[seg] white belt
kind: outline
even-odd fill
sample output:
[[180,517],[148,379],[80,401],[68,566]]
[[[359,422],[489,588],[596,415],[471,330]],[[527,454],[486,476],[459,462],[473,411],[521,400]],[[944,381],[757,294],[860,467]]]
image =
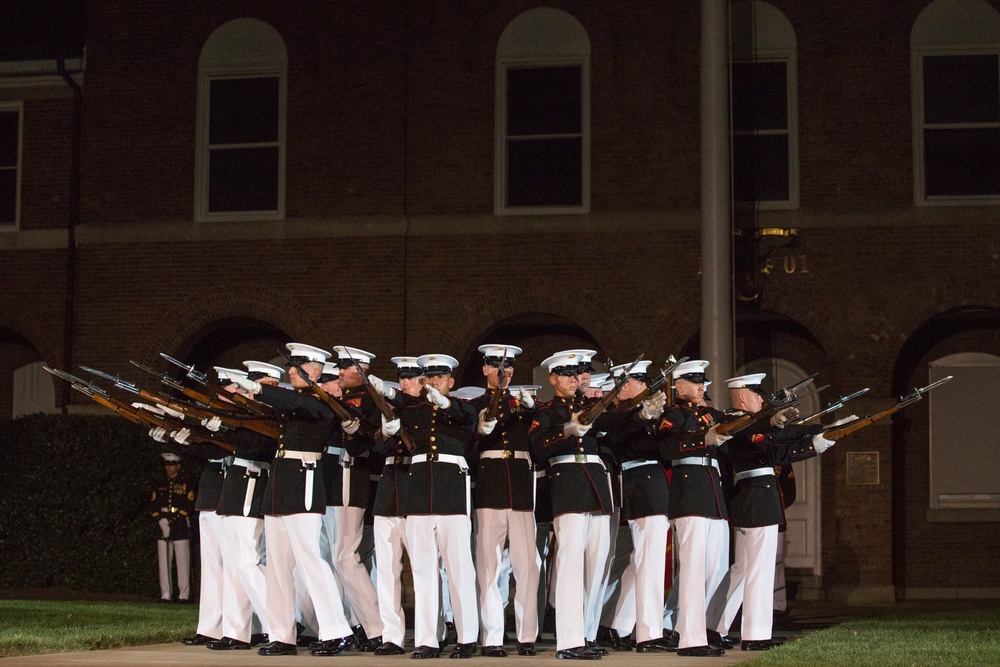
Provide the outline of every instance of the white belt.
[[411,464],[411,458],[408,456],[387,456],[385,459],[385,466],[403,466]]
[[330,446],[326,448],[326,453],[336,455],[342,458],[346,455],[346,449],[340,447]]
[[557,456],[549,460],[549,466],[568,463],[576,463],[585,464],[583,463],[600,464],[603,466],[604,462],[598,455],[593,455],[578,454],[574,455]]
[[468,470],[468,465],[464,456],[444,454],[431,453],[429,454],[419,454],[411,457],[411,464],[427,462],[440,462],[456,464],[464,470]]
[[244,466],[249,472],[258,473],[262,470],[269,470],[271,464],[264,462],[262,462],[236,457],[233,461],[232,465]]
[[539,470],[536,470],[534,474],[535,479],[540,479],[546,476],[547,474],[547,469],[543,469]]
[[771,467],[764,467],[760,468],[743,471],[735,473],[735,479],[739,481],[750,478],[769,475],[774,476],[774,469]]
[[227,456],[222,458],[216,459],[210,459],[208,463],[215,463],[219,464],[228,465],[231,457]]
[[277,454],[277,458],[283,458],[297,460],[304,462],[318,462],[322,456],[322,452],[314,452],[290,450],[280,450]]
[[631,461],[626,461],[621,464],[621,467],[623,471],[629,470],[633,468],[650,465],[658,465],[660,462],[653,460],[629,460]]
[[672,460],[672,466],[689,465],[709,467],[713,467],[719,472],[719,466],[717,460],[711,457],[685,457],[683,458]]
[[512,458],[530,461],[530,455],[528,451],[508,450],[504,450],[488,450],[484,451],[479,454],[479,458],[496,459],[505,459]]

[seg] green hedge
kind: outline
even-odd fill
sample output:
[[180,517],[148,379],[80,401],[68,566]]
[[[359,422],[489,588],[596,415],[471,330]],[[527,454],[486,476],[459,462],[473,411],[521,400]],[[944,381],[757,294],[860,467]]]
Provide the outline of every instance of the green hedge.
[[[156,549],[157,528],[147,513],[153,484],[163,470],[159,447],[144,430],[116,416],[35,415],[0,423],[0,564],[0,589],[65,588],[96,593],[158,596]],[[201,468],[186,462],[184,475],[196,480]],[[198,591],[193,572],[192,591]],[[197,561],[193,547],[192,560]]]

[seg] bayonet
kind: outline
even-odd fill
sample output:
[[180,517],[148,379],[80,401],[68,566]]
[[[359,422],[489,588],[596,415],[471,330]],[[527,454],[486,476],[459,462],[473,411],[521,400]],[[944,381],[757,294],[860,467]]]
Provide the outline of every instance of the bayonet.
[[849,401],[859,397],[868,392],[869,388],[866,387],[852,393],[841,397],[829,403],[827,407],[809,416],[793,422],[795,424],[808,424],[816,421],[825,415],[829,414],[842,407]]
[[194,366],[185,363],[162,352],[159,355],[169,362],[179,367],[185,371],[185,375],[195,381],[201,384],[207,384],[207,375],[196,370]]
[[158,371],[133,360],[131,360],[130,363],[140,369],[159,378],[161,383],[183,393],[184,386],[179,382],[171,377],[167,374]]
[[901,397],[895,405],[874,415],[861,418],[839,427],[832,428],[824,432],[823,437],[832,440],[836,440],[862,429],[901,410],[901,409],[921,400],[924,394],[950,380],[954,376],[947,376],[921,388],[915,388],[914,392]]

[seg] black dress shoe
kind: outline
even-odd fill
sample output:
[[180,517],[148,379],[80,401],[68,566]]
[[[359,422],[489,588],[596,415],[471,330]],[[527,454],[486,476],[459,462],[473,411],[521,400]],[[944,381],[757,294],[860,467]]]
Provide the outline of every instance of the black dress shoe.
[[507,657],[507,653],[502,645],[483,646],[480,652],[482,656],[491,657]]
[[640,653],[647,652],[667,652],[672,649],[667,645],[664,639],[641,641],[636,644],[635,650]]
[[357,647],[360,652],[370,652],[374,653],[382,644],[382,639],[380,635],[379,637],[367,638]]
[[667,631],[664,631],[664,643],[668,651],[675,652],[678,650],[679,641],[680,637],[678,631],[671,631],[668,635]]
[[770,649],[783,644],[783,642],[771,640],[745,640],[741,642],[741,650],[748,651],[759,651],[770,650]]
[[556,650],[556,658],[562,659],[598,660],[602,656],[585,646],[581,646],[568,649]]
[[712,630],[708,630],[706,634],[707,634],[708,643],[713,646],[716,646],[725,649],[732,649],[735,645],[733,641],[727,636],[722,636],[719,632]]
[[598,645],[596,641],[590,640],[586,640],[586,647],[592,651],[600,656],[608,655],[608,651],[604,648]]
[[349,635],[344,637],[328,640],[323,640],[311,646],[309,653],[313,656],[335,656],[347,651],[356,646],[356,639],[354,635]]
[[709,645],[704,645],[700,646],[682,648],[678,648],[677,653],[678,656],[687,657],[713,657],[725,655],[725,651],[721,648]]
[[319,643],[318,637],[307,635],[300,634],[297,638],[296,643],[297,647],[309,648],[313,645]]
[[352,627],[352,631],[357,640],[357,643],[359,646],[364,644],[369,639],[362,625],[361,624]]
[[200,634],[196,634],[195,636],[181,639],[181,644],[192,646],[199,646],[208,644],[210,642],[218,641],[218,639]]
[[[449,657],[459,659],[470,658],[474,656],[476,646],[474,642],[472,643],[456,643]],[[505,650],[503,655],[506,655]],[[503,651],[502,647],[499,648]]]
[[297,651],[295,645],[277,641],[273,641],[258,649],[258,654],[265,656],[296,655]]
[[229,637],[223,637],[221,640],[210,642],[205,646],[211,650],[248,650],[252,647],[250,643],[239,640]]
[[441,652],[440,648],[427,646],[417,646],[410,656],[411,659],[426,659],[439,657]]
[[258,634],[252,634],[251,637],[250,642],[252,646],[259,646],[257,645],[265,644],[269,642],[269,638],[267,633],[260,633]]
[[621,643],[621,639],[618,633],[615,629],[605,626],[599,626],[596,637],[596,641],[598,645],[617,649],[617,648]]
[[445,624],[445,635],[440,643],[440,647],[444,648],[457,642],[457,629],[454,622],[448,621]]
[[374,655],[384,656],[387,655],[399,655],[405,653],[405,650],[400,646],[391,642],[384,642],[379,647],[374,650]]
[[517,651],[519,656],[532,656],[536,655],[536,649],[534,643],[527,642],[523,643],[519,642],[517,644]]

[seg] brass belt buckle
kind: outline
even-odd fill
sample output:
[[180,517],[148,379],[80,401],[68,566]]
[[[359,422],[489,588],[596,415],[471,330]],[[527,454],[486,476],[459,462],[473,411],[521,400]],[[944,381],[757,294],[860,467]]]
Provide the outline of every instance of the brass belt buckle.
[[502,458],[504,459],[508,459],[513,457],[513,451],[505,449],[506,450],[502,450]]
[[575,457],[575,462],[578,463],[583,464],[587,462],[587,455],[585,454],[577,454],[573,456]]
[[278,458],[284,458],[285,456],[285,450],[281,449],[279,449],[277,453]]
[[426,455],[427,457],[427,461],[430,462],[437,462],[438,460],[438,453],[436,452],[431,452]]

